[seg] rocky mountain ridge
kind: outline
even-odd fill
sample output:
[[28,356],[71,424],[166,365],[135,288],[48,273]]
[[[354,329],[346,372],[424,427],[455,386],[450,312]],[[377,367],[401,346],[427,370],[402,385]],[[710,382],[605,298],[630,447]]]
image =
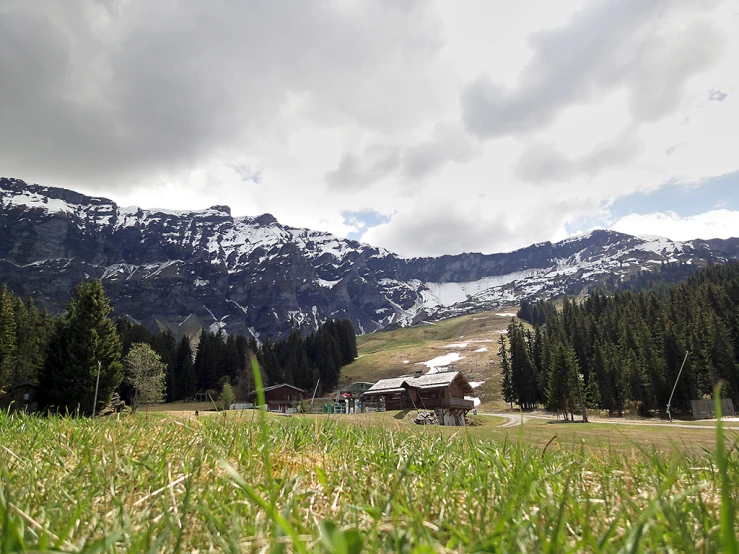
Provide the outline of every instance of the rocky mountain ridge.
[[607,280],[620,280],[639,270],[658,268],[663,262],[680,262],[699,266],[739,259],[739,239],[676,241],[652,237],[636,237],[610,231],[598,231],[556,243],[540,243],[514,252],[488,255],[470,253],[429,258],[403,258],[388,251],[326,233],[283,226],[268,214],[257,217],[232,217],[228,206],[216,206],[198,211],[145,210],[121,207],[112,201],[61,189],[28,184],[21,180],[1,178],[0,183],[0,280],[22,296],[30,296],[53,312],[61,311],[77,281],[101,278],[118,315],[126,315],[154,329],[167,327],[178,333],[193,333],[202,326],[261,338],[283,336],[293,327],[313,329],[327,318],[350,318],[359,334],[482,310],[518,304],[523,298],[538,299],[579,292]]

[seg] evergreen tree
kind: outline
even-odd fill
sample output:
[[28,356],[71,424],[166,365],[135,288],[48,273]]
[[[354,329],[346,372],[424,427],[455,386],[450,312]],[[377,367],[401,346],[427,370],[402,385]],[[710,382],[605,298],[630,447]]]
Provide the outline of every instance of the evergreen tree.
[[176,399],[180,399],[193,398],[197,388],[197,382],[190,341],[187,335],[183,335],[178,344],[175,366]]
[[177,357],[177,343],[173,333],[167,329],[154,335],[151,340],[151,346],[153,351],[157,353],[166,368],[166,398],[168,402],[172,402],[180,396],[177,390],[176,361]]
[[79,406],[80,413],[92,413],[97,374],[99,369],[98,407],[106,404],[123,379],[121,359],[121,344],[114,322],[108,317],[112,309],[100,281],[81,282],[74,292],[66,313],[56,321],[47,349],[46,359],[39,376],[39,397],[42,405],[55,407],[61,411],[75,412]]
[[497,342],[500,346],[499,351],[500,362],[502,378],[502,392],[503,400],[508,403],[513,407],[513,402],[518,401],[513,385],[510,362],[508,356],[505,339],[502,335]]
[[15,365],[11,380],[14,383],[29,382],[38,382],[38,373],[44,361],[45,352],[51,325],[51,318],[45,310],[39,312],[30,298],[24,305],[18,297],[15,308],[16,330],[16,342]]
[[16,344],[17,331],[14,310],[13,296],[4,283],[0,289],[0,386],[12,383],[15,364]]

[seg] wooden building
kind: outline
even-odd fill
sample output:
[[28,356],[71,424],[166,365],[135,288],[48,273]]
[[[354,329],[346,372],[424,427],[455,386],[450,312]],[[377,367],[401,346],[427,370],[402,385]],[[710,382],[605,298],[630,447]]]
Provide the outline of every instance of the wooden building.
[[29,382],[24,382],[13,386],[7,387],[2,391],[0,391],[0,409],[14,411],[18,410],[28,412],[28,413],[37,411],[39,407],[35,397],[38,387],[35,383]]
[[[293,413],[298,411],[300,402],[306,395],[305,391],[292,385],[284,383],[264,388],[265,399],[269,412]],[[257,395],[256,391],[252,391],[249,395],[249,399],[257,404]]]
[[429,410],[434,410],[440,425],[457,426],[465,425],[465,414],[474,407],[474,401],[465,399],[465,394],[473,393],[473,389],[465,377],[458,370],[438,373],[410,376],[380,380],[363,394],[363,399],[378,399],[384,402],[385,410],[404,410],[408,409]]

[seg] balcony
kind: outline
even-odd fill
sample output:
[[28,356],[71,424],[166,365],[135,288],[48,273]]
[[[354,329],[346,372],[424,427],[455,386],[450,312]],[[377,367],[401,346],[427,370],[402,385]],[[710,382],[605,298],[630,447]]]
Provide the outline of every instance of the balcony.
[[424,399],[420,398],[414,402],[418,409],[454,408],[465,409],[470,410],[474,408],[474,402],[470,400],[466,400],[462,398],[436,398]]

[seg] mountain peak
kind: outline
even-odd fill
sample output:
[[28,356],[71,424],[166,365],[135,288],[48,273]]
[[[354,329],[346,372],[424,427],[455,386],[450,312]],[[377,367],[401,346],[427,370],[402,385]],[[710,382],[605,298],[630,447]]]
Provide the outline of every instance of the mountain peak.
[[129,316],[152,328],[169,327],[173,332],[198,326],[259,337],[285,335],[293,329],[314,330],[328,318],[349,318],[359,334],[420,321],[518,305],[522,299],[547,299],[625,280],[641,271],[660,270],[664,262],[681,262],[682,266],[697,267],[739,258],[737,240],[701,242],[699,248],[662,239],[641,238],[601,229],[553,243],[544,243],[512,252],[485,255],[478,253],[407,259],[387,251],[322,232],[280,225],[272,214],[233,218],[228,206],[216,205],[202,211],[144,210],[119,207],[109,200],[89,197],[70,191],[27,184],[20,180],[0,179],[0,277],[17,295],[30,296],[55,314],[63,309],[77,281],[100,278],[119,316]]

